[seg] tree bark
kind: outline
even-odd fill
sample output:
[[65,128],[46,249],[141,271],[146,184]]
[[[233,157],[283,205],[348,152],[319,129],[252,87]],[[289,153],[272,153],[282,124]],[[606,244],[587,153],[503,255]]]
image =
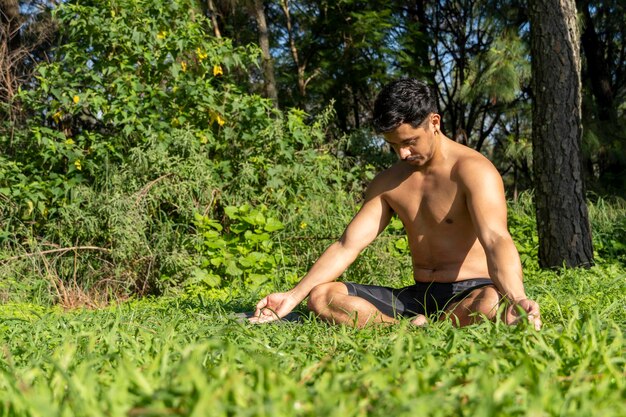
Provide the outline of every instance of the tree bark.
[[221,32],[219,28],[219,21],[218,23],[216,8],[213,2],[213,0],[207,0],[206,5],[209,17],[211,21],[213,28],[214,34],[217,39],[221,38]]
[[0,101],[10,103],[16,92],[17,86],[17,82],[16,67],[20,58],[18,51],[21,45],[21,40],[19,28],[23,20],[19,10],[19,5],[17,0],[0,0]]
[[535,172],[535,192],[539,246],[539,262],[542,267],[587,267],[593,265],[593,251],[582,174],[582,161],[581,142],[582,138],[579,34],[576,23],[576,9],[574,0],[530,0],[532,72],[534,99],[532,121],[533,160]]
[[6,36],[6,41],[8,44],[10,50],[17,49],[20,45],[20,35],[19,28],[23,20],[20,14],[18,0],[0,0],[0,25],[2,28],[2,37]]
[[273,61],[270,53],[269,32],[266,20],[263,0],[254,0],[254,8],[255,16],[258,28],[259,40],[259,45],[262,51],[262,67],[264,75],[264,88],[266,97],[272,100],[275,106],[277,106],[278,99],[274,72]]
[[289,7],[288,0],[281,0],[280,4],[286,19],[286,24],[290,48],[293,60],[297,71],[297,75],[298,89],[301,97],[304,97],[306,92],[305,75],[306,64],[301,65],[299,57],[299,53],[295,41]]

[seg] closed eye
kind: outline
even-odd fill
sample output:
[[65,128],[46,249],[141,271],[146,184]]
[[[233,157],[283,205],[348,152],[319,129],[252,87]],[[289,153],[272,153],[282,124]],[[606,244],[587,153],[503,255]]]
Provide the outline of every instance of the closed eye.
[[395,148],[401,147],[412,146],[416,144],[417,142],[417,138],[411,138],[413,139],[409,139],[405,140],[398,144],[398,143],[387,142],[389,145]]

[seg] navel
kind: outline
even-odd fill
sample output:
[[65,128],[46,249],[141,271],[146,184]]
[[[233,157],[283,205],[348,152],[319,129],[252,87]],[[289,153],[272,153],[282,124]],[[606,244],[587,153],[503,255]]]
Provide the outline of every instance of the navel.
[[447,224],[452,224],[454,221],[450,218],[446,218],[445,221]]

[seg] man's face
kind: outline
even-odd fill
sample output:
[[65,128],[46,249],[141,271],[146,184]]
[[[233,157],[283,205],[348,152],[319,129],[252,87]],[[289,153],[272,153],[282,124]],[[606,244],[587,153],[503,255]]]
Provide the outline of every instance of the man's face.
[[423,166],[431,160],[438,146],[439,133],[434,133],[439,131],[439,115],[431,115],[426,121],[416,128],[407,123],[403,123],[394,130],[383,135],[385,139],[392,147],[400,159],[414,166]]

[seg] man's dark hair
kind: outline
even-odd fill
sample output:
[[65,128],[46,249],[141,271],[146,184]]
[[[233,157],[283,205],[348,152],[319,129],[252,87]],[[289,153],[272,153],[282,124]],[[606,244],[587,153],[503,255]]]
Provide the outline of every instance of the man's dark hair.
[[422,124],[429,114],[437,112],[436,99],[433,90],[425,83],[416,79],[400,79],[385,85],[378,95],[374,103],[373,126],[377,133],[385,133],[393,130],[403,123],[407,123],[416,128]]

